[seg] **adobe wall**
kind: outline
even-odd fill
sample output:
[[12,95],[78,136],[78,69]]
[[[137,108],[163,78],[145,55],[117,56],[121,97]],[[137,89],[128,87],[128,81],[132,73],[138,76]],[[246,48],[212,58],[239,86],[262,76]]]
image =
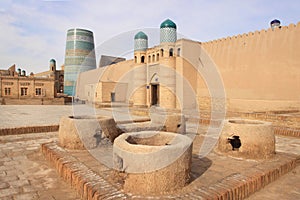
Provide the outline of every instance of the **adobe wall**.
[[[197,103],[196,100],[198,97],[198,90],[201,88],[206,88],[205,84],[199,82],[198,80],[202,79],[196,68],[190,64],[187,60],[182,57],[176,57],[176,93],[177,99],[176,103],[176,108],[181,109],[181,108],[186,109],[193,109],[197,107]],[[208,95],[208,93],[205,94]]]
[[[123,82],[129,82],[130,77],[126,77],[123,81],[123,77],[129,74],[129,76],[132,69],[133,60],[125,61],[111,65],[80,73],[77,82],[76,90],[76,94],[80,99],[84,99],[93,102],[110,102],[111,96],[111,92],[116,92],[116,97],[116,101],[120,101],[124,100],[124,95],[121,90],[128,86]],[[118,90],[123,94],[117,94]],[[103,81],[104,85],[101,85]],[[116,84],[117,81],[119,84]],[[117,90],[115,87],[117,86]]]
[[[96,88],[97,88],[96,85],[99,81],[99,79],[104,72],[104,68],[98,68],[96,69],[87,71],[80,73],[77,80],[76,91],[76,97],[86,100],[89,98],[88,93],[93,94],[93,96],[94,96]],[[92,97],[91,99],[93,99]],[[99,94],[98,95],[99,97]]]
[[64,99],[65,98],[30,98],[22,99],[6,98],[2,98],[0,104],[5,105],[63,105],[65,104]]
[[[0,95],[4,98],[14,99],[43,98],[54,98],[54,81],[53,79],[45,78],[38,78],[24,77],[20,77],[2,76],[0,79],[0,90],[1,94]],[[27,88],[27,95],[21,95],[21,88]],[[41,88],[42,92],[41,95],[36,95],[36,88]],[[5,88],[10,88],[10,95],[5,95]]]
[[292,24],[273,31],[271,29],[252,32],[245,34],[221,39],[203,43],[201,45],[207,52],[218,67],[223,79],[228,100],[227,105],[230,110],[246,111],[255,110],[266,110],[293,109],[300,106],[300,74],[300,22],[296,25]]
[[102,96],[102,101],[100,102],[111,102],[111,93],[114,92],[115,92],[115,88],[117,83],[115,82],[102,82],[102,92],[101,90]]

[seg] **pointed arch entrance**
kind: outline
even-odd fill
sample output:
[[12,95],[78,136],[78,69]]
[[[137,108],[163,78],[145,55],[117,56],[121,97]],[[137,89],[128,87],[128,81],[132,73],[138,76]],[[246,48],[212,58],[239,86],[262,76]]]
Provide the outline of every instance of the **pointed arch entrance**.
[[150,83],[150,105],[153,106],[159,106],[160,98],[159,91],[160,87],[159,82],[159,76],[155,73],[152,77]]

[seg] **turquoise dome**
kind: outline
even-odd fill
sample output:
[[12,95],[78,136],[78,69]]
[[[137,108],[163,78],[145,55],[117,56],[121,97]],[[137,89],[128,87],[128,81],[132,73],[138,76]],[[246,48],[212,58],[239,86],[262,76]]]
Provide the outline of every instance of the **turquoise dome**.
[[143,32],[142,31],[138,32],[135,36],[134,39],[143,39],[148,40],[148,38],[146,34]]
[[177,28],[175,23],[169,19],[165,20],[165,21],[161,23],[160,28],[167,28],[167,27],[176,29]]
[[49,61],[55,63],[56,62],[55,59],[52,59]]

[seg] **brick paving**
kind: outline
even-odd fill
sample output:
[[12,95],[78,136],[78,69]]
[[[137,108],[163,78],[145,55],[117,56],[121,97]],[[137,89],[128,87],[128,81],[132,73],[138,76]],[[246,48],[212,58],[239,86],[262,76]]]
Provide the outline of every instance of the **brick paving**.
[[[298,163],[296,168],[289,172],[285,175],[281,177],[275,182],[271,183],[261,190],[250,196],[247,200],[261,200],[259,199],[270,200],[278,199],[285,200],[289,200],[300,199],[300,159],[298,159]],[[300,155],[300,139],[292,137],[276,136],[276,151],[279,152],[287,152],[285,153]]]
[[259,199],[270,200],[278,199],[285,200],[293,200],[300,199],[300,166],[296,167],[296,168],[287,174],[281,177],[276,181],[272,183],[271,183],[261,190],[250,196],[247,200],[261,200]]
[[[261,199],[300,199],[299,183],[300,177],[299,156],[297,167],[281,177],[277,174],[284,170],[276,164],[283,166],[285,161],[290,158],[296,158],[292,154],[300,156],[300,139],[294,137],[276,136],[276,150],[280,159],[264,163],[260,165],[252,161],[238,160],[220,156],[212,152],[205,158],[199,159],[193,156],[192,182],[189,186],[180,192],[172,194],[172,196],[163,196],[164,199],[201,199],[200,196],[204,197],[208,197],[208,193],[219,195],[229,187],[232,187],[240,181],[248,180],[253,172],[266,174],[265,179],[272,177],[278,178],[276,181],[269,184],[259,191],[249,197],[250,200]],[[69,184],[61,179],[55,171],[55,167],[45,160],[40,150],[40,144],[57,140],[57,133],[39,133],[35,134],[17,135],[0,136],[0,199],[80,199],[75,190],[71,188]],[[72,115],[73,111],[71,106],[0,106],[0,128],[19,127],[33,125],[49,125],[58,124],[60,116],[65,115]],[[73,155],[79,164],[83,163],[88,166],[87,170],[91,170],[89,176],[95,178],[95,174],[101,174],[102,179],[108,183],[104,187],[107,192],[99,194],[93,190],[92,194],[96,194],[102,198],[118,197],[120,199],[130,197],[136,199],[142,199],[145,197],[137,196],[128,196],[122,193],[121,186],[110,179],[110,170],[104,166],[100,167],[98,163],[86,152],[68,152],[69,155]],[[97,110],[91,109],[86,111],[84,105],[77,108],[85,111],[75,111],[78,112],[103,114],[108,116],[113,114],[109,109],[103,110]],[[202,132],[205,132],[206,127],[201,127],[200,132],[194,143],[194,152],[198,151],[197,147],[202,143],[203,137]],[[195,126],[189,122],[188,127],[190,132],[194,132]],[[92,188],[97,188],[96,182],[93,182]],[[231,191],[243,191],[239,187]],[[126,118],[125,115],[120,114],[119,118]],[[110,184],[116,189],[107,188]],[[154,199],[160,199],[163,197],[151,197]],[[272,167],[274,170],[268,174],[268,172]],[[118,110],[115,114],[120,111],[124,113],[124,110]],[[245,192],[243,197],[247,197]],[[90,184],[86,184],[86,189],[89,185]],[[108,196],[112,194],[116,196]]]
[[55,141],[57,137],[57,133],[40,133],[38,134],[15,135],[3,136],[0,137],[0,199],[3,200],[32,200],[38,199],[49,200],[56,200],[60,199],[69,200],[73,200],[80,199],[74,190],[59,177],[54,169],[44,158],[40,150],[40,144]]
[[61,116],[71,115],[72,111],[72,106],[52,105],[0,105],[0,127],[3,128],[19,127],[30,126],[49,125],[58,124]]

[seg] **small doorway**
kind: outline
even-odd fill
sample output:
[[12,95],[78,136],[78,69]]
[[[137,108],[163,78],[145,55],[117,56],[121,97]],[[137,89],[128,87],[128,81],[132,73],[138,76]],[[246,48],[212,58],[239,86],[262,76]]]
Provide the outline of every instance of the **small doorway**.
[[159,85],[157,84],[152,84],[151,87],[151,105],[158,105],[159,103]]
[[115,93],[113,92],[111,92],[111,102],[115,102]]

